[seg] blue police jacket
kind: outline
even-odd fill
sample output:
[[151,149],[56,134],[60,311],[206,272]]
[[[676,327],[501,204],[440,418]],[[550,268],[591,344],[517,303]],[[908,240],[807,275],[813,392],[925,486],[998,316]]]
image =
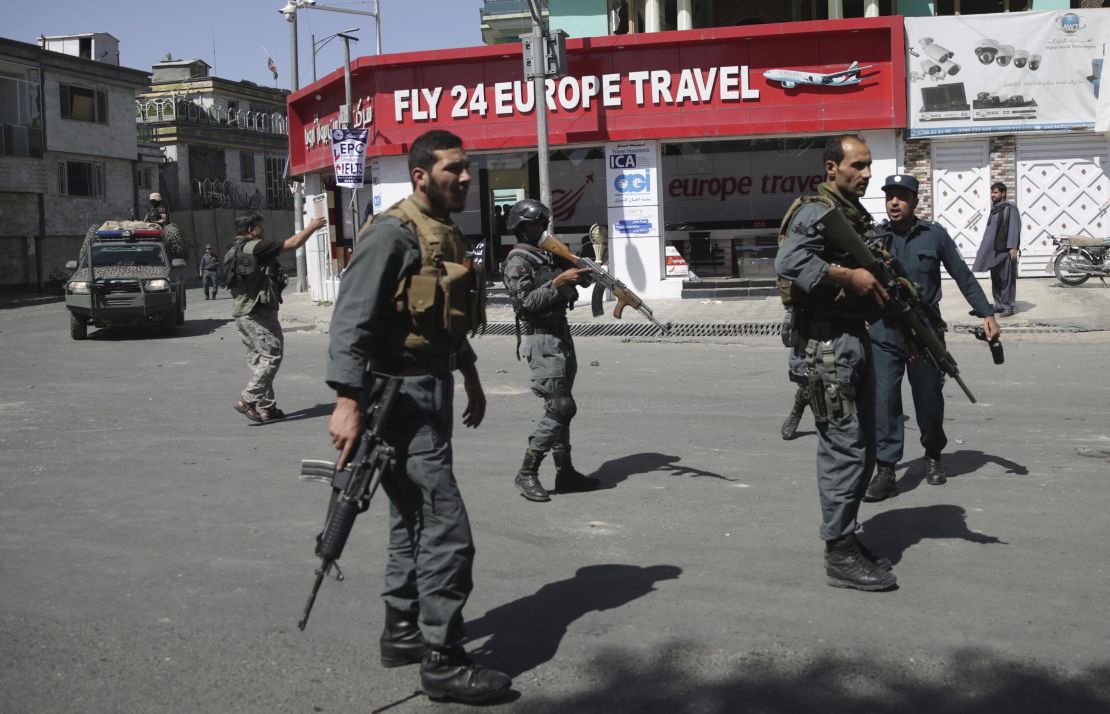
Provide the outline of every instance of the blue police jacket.
[[[993,307],[962,257],[955,242],[942,226],[934,222],[917,218],[905,233],[898,233],[889,222],[885,220],[877,229],[888,234],[886,241],[887,248],[902,264],[910,280],[918,286],[922,301],[938,309],[942,297],[940,268],[942,264],[957,285],[972,309],[969,314],[982,318],[995,314]],[[896,327],[881,319],[870,327],[872,342],[904,349],[904,340]]]

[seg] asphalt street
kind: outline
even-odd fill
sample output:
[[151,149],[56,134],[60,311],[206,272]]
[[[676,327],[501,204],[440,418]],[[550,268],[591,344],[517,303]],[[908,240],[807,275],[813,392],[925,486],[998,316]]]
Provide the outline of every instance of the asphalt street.
[[[1104,371],[1110,332],[1003,335],[1007,364],[995,367],[984,344],[955,333],[948,341],[979,404],[948,385],[948,485],[927,486],[912,416],[896,499],[862,506],[863,539],[894,561],[900,589],[883,594],[840,590],[825,585],[814,469],[816,440],[808,413],[798,439],[784,443],[777,433],[794,391],[785,378],[785,351],[777,337],[671,341],[580,338],[574,456],[578,467],[603,481],[604,490],[530,504],[511,485],[532,423],[542,413],[509,336],[475,339],[490,410],[478,431],[461,427],[463,392],[457,388],[455,460],[478,546],[474,593],[467,607],[469,646],[478,661],[513,675],[515,695],[490,710],[510,712],[931,712],[1110,712],[1110,567],[1104,558],[1110,537],[1110,383]],[[255,426],[230,408],[249,375],[225,293],[211,303],[191,289],[186,324],[175,338],[106,329],[74,343],[60,301],[0,302],[0,710],[7,712],[409,712],[466,710],[419,696],[417,668],[382,669],[377,662],[386,508],[380,499],[359,519],[341,563],[345,581],[326,580],[305,633],[296,627],[317,563],[311,551],[326,508],[327,488],[297,480],[300,459],[332,457],[326,430],[333,395],[323,383],[327,336],[291,330],[276,390],[287,421]],[[540,477],[550,487],[554,469],[547,461]]]

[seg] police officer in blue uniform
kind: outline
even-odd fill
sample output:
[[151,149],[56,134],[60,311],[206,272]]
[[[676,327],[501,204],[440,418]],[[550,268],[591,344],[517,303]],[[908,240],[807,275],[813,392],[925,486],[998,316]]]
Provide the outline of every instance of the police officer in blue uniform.
[[[925,475],[930,486],[946,483],[947,476],[941,462],[941,453],[948,442],[943,427],[944,405],[943,395],[944,375],[928,362],[909,363],[904,339],[897,328],[882,319],[870,325],[876,380],[875,398],[876,414],[877,471],[865,494],[865,501],[880,501],[898,494],[894,467],[903,456],[904,428],[901,384],[904,373],[908,374],[921,443],[925,450]],[[980,317],[988,340],[998,336],[999,329],[992,306],[960,254],[954,241],[941,225],[914,216],[918,201],[918,181],[909,174],[888,176],[883,186],[888,219],[879,228],[887,234],[886,247],[903,265],[910,280],[918,285],[923,301],[939,311],[941,296],[941,264],[947,270],[971,307],[971,314]]]

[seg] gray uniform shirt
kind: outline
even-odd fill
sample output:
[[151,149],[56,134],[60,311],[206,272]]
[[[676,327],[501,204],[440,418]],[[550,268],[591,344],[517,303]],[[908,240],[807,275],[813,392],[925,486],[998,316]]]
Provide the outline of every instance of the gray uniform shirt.
[[[341,387],[361,388],[370,362],[398,366],[417,359],[391,334],[386,321],[388,312],[393,310],[393,295],[400,280],[419,271],[422,262],[418,239],[400,226],[399,221],[391,217],[377,220],[362,234],[341,282],[331,322],[326,377],[327,384],[336,390]],[[475,363],[476,356],[465,338],[458,354],[458,365],[463,366]]]

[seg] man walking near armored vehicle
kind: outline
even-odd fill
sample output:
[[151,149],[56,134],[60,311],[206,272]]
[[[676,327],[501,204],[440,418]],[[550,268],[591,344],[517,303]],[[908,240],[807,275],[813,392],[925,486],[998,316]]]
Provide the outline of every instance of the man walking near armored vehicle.
[[825,562],[828,585],[869,591],[886,590],[896,586],[896,577],[887,570],[890,561],[879,563],[855,536],[859,506],[874,466],[873,378],[866,319],[877,317],[878,309],[889,296],[873,274],[859,265],[839,244],[837,228],[861,234],[871,228],[871,218],[861,204],[871,176],[871,152],[859,137],[844,135],[828,140],[823,156],[826,181],[818,187],[818,194],[797,200],[783,219],[775,265],[784,302],[794,313],[789,371],[807,375],[811,385],[812,407],[818,434],[817,475],[822,514],[821,537],[825,542]]
[[[944,374],[925,359],[910,363],[905,339],[900,330],[884,319],[871,324],[869,331],[873,347],[875,375],[877,470],[864,496],[864,501],[875,502],[897,495],[895,467],[903,456],[904,430],[902,395],[902,377],[908,374],[921,444],[925,450],[925,474],[928,485],[940,485],[946,482],[947,476],[941,463],[941,453],[948,441],[943,428],[944,408]],[[918,200],[918,182],[913,176],[898,174],[887,178],[883,186],[888,219],[880,229],[887,234],[884,248],[900,261],[909,279],[916,285],[924,303],[931,307],[938,319],[941,296],[941,263],[953,278],[972,309],[971,313],[983,319],[983,331],[988,342],[999,336],[999,328],[984,292],[964,262],[954,241],[941,225],[915,217]],[[943,340],[943,326],[934,324],[939,336]]]
[[477,427],[483,420],[486,402],[472,350],[465,336],[484,322],[482,303],[485,279],[468,261],[461,232],[449,215],[465,209],[470,179],[469,160],[457,135],[437,130],[420,135],[411,145],[408,158],[413,194],[377,216],[361,235],[337,298],[330,331],[327,382],[338,394],[329,427],[333,445],[341,451],[336,468],[343,468],[365,429],[366,392],[370,372],[401,376],[402,384],[382,436],[395,451],[394,467],[381,481],[390,501],[390,528],[384,592],[386,622],[380,640],[380,660],[386,668],[421,663],[421,687],[434,700],[485,701],[502,695],[512,685],[508,675],[473,663],[461,645],[465,636],[462,610],[473,587],[472,570],[475,551],[466,508],[453,472],[452,444],[454,369],[461,371],[468,403],[462,415],[465,427]]
[[276,405],[273,383],[283,357],[284,338],[277,315],[286,281],[278,257],[281,253],[295,250],[306,242],[311,235],[327,223],[321,218],[315,219],[301,231],[281,242],[265,238],[261,214],[241,214],[235,219],[236,231],[235,242],[225,258],[225,281],[233,299],[232,314],[247,352],[248,362],[252,376],[233,408],[252,421],[263,422],[284,418],[285,414]]
[[972,268],[974,272],[990,271],[995,313],[1000,319],[1014,315],[1016,296],[1016,285],[1020,247],[1021,216],[1015,205],[1006,199],[1007,188],[1001,181],[991,185],[991,199],[992,205],[982,241]]
[[574,468],[571,458],[570,424],[577,410],[572,391],[577,371],[577,361],[566,313],[577,297],[577,284],[588,268],[560,267],[552,255],[538,247],[550,222],[550,211],[539,200],[525,199],[513,205],[508,214],[506,229],[517,237],[518,243],[508,254],[504,268],[504,282],[512,300],[518,323],[518,337],[522,325],[527,338],[525,353],[531,372],[531,391],[543,400],[545,411],[530,437],[522,465],[514,481],[525,499],[537,502],[550,501],[550,496],[538,480],[538,467],[547,453],[552,452],[556,470],[555,492],[576,492],[597,489],[599,482],[580,473]]
[[200,270],[203,288],[206,300],[215,299],[218,289],[218,274],[220,266],[220,262],[218,257],[213,252],[212,245],[205,245],[205,253],[201,259]]

